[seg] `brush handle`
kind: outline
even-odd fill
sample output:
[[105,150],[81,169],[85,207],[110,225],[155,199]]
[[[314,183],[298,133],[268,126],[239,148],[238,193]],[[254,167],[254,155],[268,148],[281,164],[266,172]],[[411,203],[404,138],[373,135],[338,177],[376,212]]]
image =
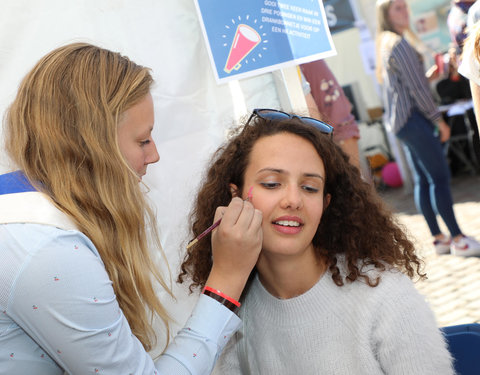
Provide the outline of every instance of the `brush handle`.
[[206,229],[193,240],[187,245],[187,249],[194,245],[201,239],[212,231],[217,227],[220,225],[222,219],[221,218],[218,220]]
[[[220,225],[222,218],[218,220],[206,229],[194,239],[188,243],[187,247],[186,247],[188,250],[191,246],[195,245],[198,241],[204,237]],[[247,198],[243,201],[251,201],[252,197],[252,194],[253,186],[249,189]]]
[[199,240],[201,239],[215,229],[217,227],[220,225],[222,218],[221,218],[218,220],[209,227],[196,237],[198,241]]

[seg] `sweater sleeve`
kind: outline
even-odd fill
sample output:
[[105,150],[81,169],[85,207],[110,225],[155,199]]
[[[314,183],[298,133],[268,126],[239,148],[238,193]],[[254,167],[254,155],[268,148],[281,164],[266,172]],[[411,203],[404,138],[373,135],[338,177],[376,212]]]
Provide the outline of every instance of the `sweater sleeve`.
[[398,73],[398,79],[402,81],[405,86],[417,109],[427,118],[434,122],[440,118],[441,114],[431,92],[428,80],[425,75],[423,62],[417,51],[402,37],[393,49],[390,59],[390,64],[395,67]]
[[415,375],[450,375],[455,373],[452,364],[452,359],[443,336],[437,326],[435,318],[423,296],[418,293],[410,279],[400,273],[389,280],[387,278],[383,279],[380,285],[385,282],[384,288],[383,301],[378,311],[376,323],[373,328],[373,340],[379,362],[385,374],[394,375],[406,374]]

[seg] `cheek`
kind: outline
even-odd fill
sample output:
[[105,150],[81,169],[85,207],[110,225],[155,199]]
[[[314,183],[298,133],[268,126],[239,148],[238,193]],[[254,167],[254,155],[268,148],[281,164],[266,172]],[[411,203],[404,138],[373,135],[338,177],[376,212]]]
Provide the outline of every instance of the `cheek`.
[[323,213],[326,208],[326,205],[324,204],[324,200],[323,197],[320,201],[318,200],[313,201],[309,203],[307,203],[307,207],[309,207],[309,216],[312,223],[317,224],[314,226],[318,226],[320,224]]
[[127,161],[131,168],[135,170],[136,172],[140,172],[143,168],[144,164],[144,155],[143,150],[139,148],[131,147],[123,153]]
[[315,210],[314,215],[315,220],[317,225],[318,226],[321,221],[321,219],[323,215],[324,210],[324,206],[322,205]]
[[142,149],[138,149],[140,150],[137,150],[134,157],[135,161],[135,164],[138,169],[143,169],[143,168],[145,164],[145,160],[146,158],[145,153]]
[[275,201],[272,197],[267,194],[262,194],[257,188],[257,191],[253,188],[251,202],[255,208],[261,211],[263,215],[263,223],[267,223],[270,219],[273,211],[275,207]]
[[396,18],[396,13],[394,9],[390,9],[387,14],[387,18],[390,23],[394,24],[396,20],[397,16]]
[[[264,223],[268,221],[269,220],[269,216],[271,216],[272,210],[269,206],[267,201],[259,199],[253,201],[253,203],[254,207],[262,212],[263,217],[263,221]],[[257,202],[261,202],[262,203],[257,203]]]

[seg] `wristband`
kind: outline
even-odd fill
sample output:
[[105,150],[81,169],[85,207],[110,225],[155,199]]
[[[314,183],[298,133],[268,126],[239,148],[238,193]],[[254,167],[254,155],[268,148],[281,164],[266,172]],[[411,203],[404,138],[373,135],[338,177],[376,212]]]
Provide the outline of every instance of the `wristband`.
[[205,286],[202,293],[214,299],[226,307],[233,312],[236,313],[237,309],[241,306],[240,302],[239,302],[232,298],[226,295],[220,291],[207,286]]

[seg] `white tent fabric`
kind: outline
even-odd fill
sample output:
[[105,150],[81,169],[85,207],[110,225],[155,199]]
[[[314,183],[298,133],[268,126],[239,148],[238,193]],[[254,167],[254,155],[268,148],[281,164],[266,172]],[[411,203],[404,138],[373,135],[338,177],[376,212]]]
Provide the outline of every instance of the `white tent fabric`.
[[[174,290],[178,301],[168,301],[168,307],[176,323],[173,327],[174,332],[184,324],[195,301],[195,296],[189,296],[185,287],[174,284],[187,239],[187,218],[193,196],[206,162],[215,148],[224,140],[225,130],[241,116],[255,107],[279,108],[279,101],[271,73],[225,85],[217,85],[214,79],[193,0],[90,0],[76,1],[54,0],[2,0],[0,18],[0,112],[3,116],[5,110],[14,97],[20,80],[42,56],[54,48],[75,41],[87,42],[120,52],[138,63],[152,68],[156,84],[153,91],[156,121],[154,135],[161,158],[159,163],[149,167],[149,173],[144,180],[151,189],[150,196],[156,207],[163,247],[169,260]],[[3,150],[0,154],[0,173],[12,169]],[[165,342],[160,332],[157,354]],[[3,143],[3,137],[0,129],[0,139]]]

